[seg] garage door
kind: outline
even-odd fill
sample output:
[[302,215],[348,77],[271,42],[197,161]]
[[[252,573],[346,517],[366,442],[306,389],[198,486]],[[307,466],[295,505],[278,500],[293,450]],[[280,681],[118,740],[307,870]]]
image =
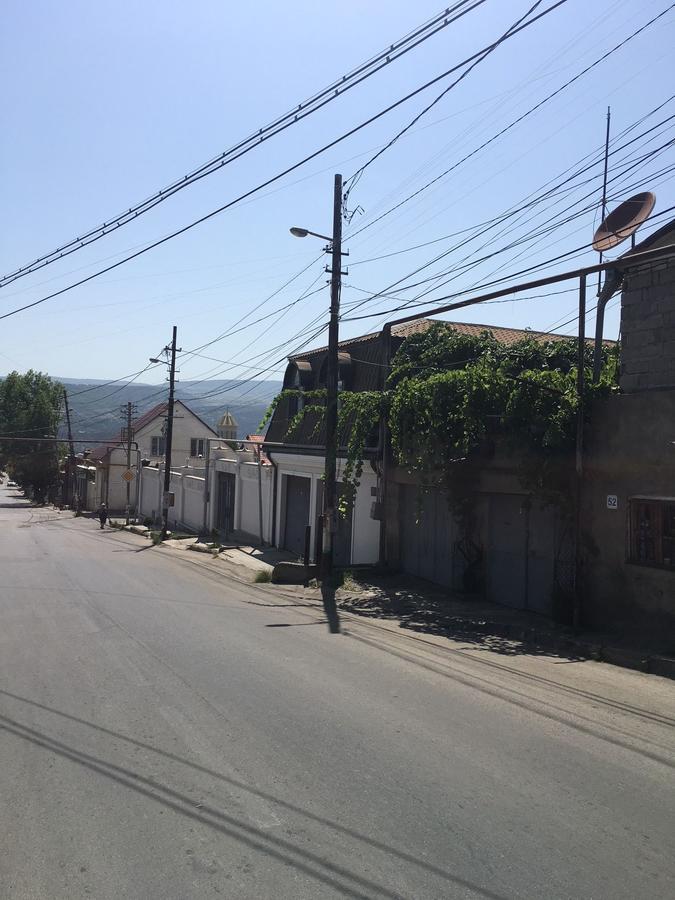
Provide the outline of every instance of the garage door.
[[402,556],[401,563],[405,572],[448,587],[452,586],[453,545],[455,538],[456,526],[448,506],[446,496],[439,492],[428,494],[421,494],[417,486],[405,485],[401,487],[400,502],[400,515]]
[[494,495],[490,496],[489,544],[486,559],[487,598],[499,604],[520,609],[527,609],[551,615],[556,551],[556,518],[552,509],[543,509],[534,503],[530,508],[522,495]]
[[285,507],[284,548],[300,558],[304,555],[306,526],[310,523],[310,501],[311,479],[306,477],[286,475]]

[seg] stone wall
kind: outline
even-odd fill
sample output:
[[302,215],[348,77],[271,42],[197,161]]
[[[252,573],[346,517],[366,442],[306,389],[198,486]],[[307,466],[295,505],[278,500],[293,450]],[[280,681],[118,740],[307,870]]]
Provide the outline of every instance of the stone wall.
[[639,270],[627,272],[622,295],[621,325],[622,341],[620,386],[624,394],[653,389],[675,388],[675,259],[671,259],[654,263]]

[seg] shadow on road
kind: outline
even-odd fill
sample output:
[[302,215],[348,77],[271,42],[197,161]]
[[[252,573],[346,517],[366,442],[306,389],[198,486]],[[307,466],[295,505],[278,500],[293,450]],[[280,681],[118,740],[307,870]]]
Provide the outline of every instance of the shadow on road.
[[[399,894],[363,876],[357,875],[319,855],[298,847],[290,841],[276,836],[209,805],[198,803],[196,799],[133,770],[94,756],[19,721],[0,714],[0,728],[6,732],[76,763],[182,815],[214,829],[309,876],[338,890],[342,896],[367,900],[374,896],[399,899]],[[480,887],[404,850],[397,849],[358,832],[237,780],[131,737],[10,692],[0,690],[0,694],[90,728],[113,738],[150,751],[231,785],[284,809],[297,814],[383,853],[393,856],[451,884],[473,892],[487,900],[508,900],[504,896]]]

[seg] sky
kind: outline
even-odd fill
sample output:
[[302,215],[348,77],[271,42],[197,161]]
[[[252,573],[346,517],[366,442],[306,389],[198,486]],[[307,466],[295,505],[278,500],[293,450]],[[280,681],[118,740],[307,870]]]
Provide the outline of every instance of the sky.
[[[349,178],[380,149],[385,148],[354,185],[345,204],[352,221],[344,223],[347,275],[343,278],[341,338],[373,331],[390,318],[431,307],[419,305],[509,276],[504,285],[598,261],[590,242],[600,215],[606,112],[611,105],[610,208],[642,189],[657,192],[655,216],[639,233],[644,237],[675,214],[657,215],[675,204],[673,132],[675,8],[497,138],[499,132],[670,5],[666,0],[570,0],[494,50],[388,148],[386,144],[465,69],[445,78],[287,176],[173,240],[71,291],[0,321],[0,372],[36,368],[58,377],[116,379],[139,373],[140,382],[162,383],[163,366],[141,371],[170,339],[172,324],[178,326],[182,380],[281,378],[287,353],[324,343],[329,300],[322,241],[291,237],[293,224],[327,234],[331,229],[334,173]],[[429,0],[345,0],[336,8],[314,2],[237,4],[213,0],[96,3],[5,0],[0,41],[0,111],[4,132],[0,147],[0,274],[8,274],[136,204],[290,110],[442,11]],[[0,288],[0,315],[43,298],[235,199],[496,40],[533,5],[533,0],[485,0],[462,18],[315,113],[87,248]],[[448,314],[447,319],[575,333],[576,284],[569,283]],[[606,337],[619,336],[617,297],[606,314]],[[532,201],[553,186],[559,190],[533,207]],[[577,251],[561,261],[545,263],[568,251]],[[413,299],[417,306],[392,312]]]

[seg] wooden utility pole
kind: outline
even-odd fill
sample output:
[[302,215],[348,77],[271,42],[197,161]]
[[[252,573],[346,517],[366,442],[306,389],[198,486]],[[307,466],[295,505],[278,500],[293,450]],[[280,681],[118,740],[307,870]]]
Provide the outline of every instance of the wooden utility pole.
[[69,449],[69,457],[67,487],[67,497],[65,498],[68,504],[70,504],[74,495],[75,463],[75,454],[68,400],[67,390],[64,388],[63,393],[67,426]]
[[161,540],[165,540],[168,532],[168,520],[170,493],[171,465],[172,439],[174,410],[175,373],[176,355],[177,327],[173,325],[172,343],[166,350],[170,354],[169,373],[169,391],[166,426],[165,447],[165,461],[164,484],[162,513],[163,517]]
[[[132,402],[128,401],[126,407],[122,407],[122,414],[126,421],[125,433],[127,454],[126,461],[127,471],[131,471],[131,446],[133,438],[132,421],[133,414],[135,413],[135,406]],[[126,479],[126,507],[125,511],[126,525],[130,524],[130,509],[131,483],[130,479]],[[140,472],[137,472],[137,477],[140,477]]]
[[576,629],[581,625],[583,605],[582,548],[582,499],[583,477],[584,429],[585,358],[586,275],[582,273],[579,278],[579,316],[577,358],[577,380],[576,385],[577,401],[575,462],[575,565],[573,615],[573,624]]
[[337,423],[338,419],[338,383],[339,369],[338,356],[342,250],[342,175],[336,174],[334,180],[333,215],[333,231],[330,250],[331,254],[330,313],[327,364],[326,450],[324,483],[323,536],[320,572],[323,579],[331,578],[333,566],[334,542],[337,524],[337,484],[336,480],[338,441]]

